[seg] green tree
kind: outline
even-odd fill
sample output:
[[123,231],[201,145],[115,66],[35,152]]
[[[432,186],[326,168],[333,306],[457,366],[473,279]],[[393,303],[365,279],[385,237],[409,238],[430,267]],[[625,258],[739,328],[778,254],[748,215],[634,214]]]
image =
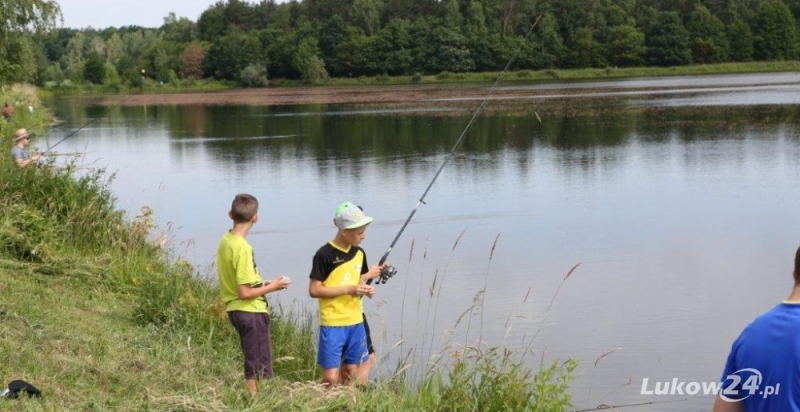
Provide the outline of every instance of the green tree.
[[474,62],[476,71],[486,71],[493,70],[496,65],[492,51],[492,42],[487,25],[484,11],[484,7],[481,1],[477,0],[470,0],[465,15],[465,22],[464,33],[467,43],[467,47],[470,51]]
[[230,33],[233,29],[245,31],[253,27],[255,14],[253,8],[246,3],[239,0],[227,0],[227,2],[223,1],[219,1],[202,13],[198,19],[196,27],[200,40],[210,42],[214,42]]
[[29,82],[34,83],[40,81],[39,70],[45,71],[46,67],[46,59],[43,54],[40,47],[34,44],[31,37],[26,35],[17,39],[5,47],[5,58],[16,63],[20,70],[9,77],[9,79],[19,82]]
[[647,49],[645,45],[645,35],[632,25],[625,24],[610,28],[608,31],[607,45],[609,54],[609,61],[616,66],[641,66],[644,62],[644,57]]
[[650,65],[666,67],[691,64],[692,60],[690,44],[690,35],[683,25],[680,17],[677,12],[663,12],[658,15],[657,21],[650,31],[646,36],[647,56],[647,60]]
[[106,40],[105,50],[106,52],[106,59],[110,62],[115,65],[119,62],[120,58],[125,54],[125,45],[122,39],[118,33],[114,33],[111,37]]
[[67,45],[69,41],[74,35],[78,33],[78,30],[72,29],[61,28],[44,33],[40,38],[44,48],[45,55],[50,62],[59,62],[66,53]]
[[263,56],[261,45],[256,35],[252,33],[248,33],[238,30],[233,30],[229,34],[222,37],[213,42],[203,61],[204,72],[218,79],[238,80],[242,71],[248,66],[252,64],[263,64],[266,60]]
[[29,80],[36,71],[36,62],[29,44],[26,38],[34,33],[42,34],[54,28],[61,15],[60,9],[56,1],[42,0],[5,0],[0,3],[0,19],[3,23],[0,32],[0,86],[17,81]]
[[695,63],[716,63],[723,62],[728,60],[728,41],[723,23],[720,19],[710,13],[705,6],[698,4],[690,14],[687,28],[691,36],[692,52],[692,58]]
[[177,18],[174,12],[170,12],[168,16],[163,19],[164,23],[161,27],[160,31],[164,40],[172,42],[188,43],[198,39],[197,25],[186,17]]
[[109,62],[104,63],[104,83],[112,85],[116,85],[120,84],[121,80],[118,72],[115,66]]
[[579,27],[571,37],[572,43],[569,60],[571,65],[575,67],[591,67],[597,59],[596,54],[602,53],[603,45],[598,44],[594,39],[591,28],[587,27]]
[[794,59],[797,54],[797,31],[796,22],[789,9],[781,0],[768,0],[758,8],[751,24],[753,34],[754,56],[756,60],[787,60]]
[[106,43],[100,36],[92,37],[89,43],[87,53],[96,53],[102,56],[106,56],[107,53],[106,48]]
[[444,8],[444,24],[449,27],[457,28],[461,26],[463,18],[460,12],[460,6],[458,0],[443,0]]
[[409,33],[410,23],[404,19],[393,19],[377,33],[373,44],[375,56],[378,62],[378,70],[382,73],[386,73],[391,75],[410,74],[413,61],[412,48],[412,41]]
[[63,73],[58,63],[53,63],[47,67],[43,76],[43,81],[46,82],[51,82],[49,81],[55,82],[58,84],[62,82],[65,78]]
[[84,79],[89,82],[99,85],[104,83],[106,73],[105,62],[103,57],[98,52],[92,52],[87,58],[84,66],[83,73]]
[[355,25],[360,28],[370,37],[380,29],[380,17],[383,10],[383,2],[380,0],[354,0],[350,13],[352,19]]
[[604,56],[602,44],[598,41],[605,30],[606,23],[600,6],[597,0],[562,0],[549,2],[552,9],[551,14],[555,22],[555,27],[565,46],[563,52],[559,57],[557,65],[561,67],[583,67],[592,66],[595,56]]
[[79,32],[70,39],[67,45],[67,52],[62,58],[62,66],[65,67],[66,74],[69,79],[73,81],[80,81],[83,79],[84,57],[83,51],[85,42],[85,37],[83,32]]
[[730,60],[740,62],[752,61],[754,52],[753,45],[753,36],[749,25],[737,17],[728,27],[727,32],[730,49]]
[[141,30],[136,31],[132,32],[122,35],[123,42],[124,42],[128,57],[135,61],[139,58],[146,47],[144,36]]
[[[558,30],[557,22],[554,16],[549,13],[545,13],[540,20],[537,27],[531,35],[529,41],[523,46],[518,59],[520,68],[541,70],[539,69],[545,69],[556,68],[566,52],[563,40]],[[515,49],[519,41],[522,41],[522,37],[513,39],[513,48]],[[508,60],[510,53],[507,58],[504,56],[502,60]]]
[[245,87],[265,87],[268,85],[267,70],[265,66],[260,64],[250,64],[241,72],[240,77],[241,84]]
[[350,9],[350,5],[352,4],[352,0],[303,0],[302,5],[304,9],[306,17],[312,22],[323,22],[331,17],[331,16],[345,12]]
[[297,48],[296,35],[294,31],[287,29],[268,28],[259,32],[259,40],[262,48],[266,54],[267,60],[272,63],[268,67],[268,73],[270,78],[298,78],[299,74],[295,68],[293,62],[293,58]]
[[466,46],[466,40],[457,27],[446,25],[438,25],[431,33],[430,39],[431,47],[433,52],[428,62],[427,70],[434,73],[443,71],[460,72],[467,72],[474,69],[474,62],[471,57],[469,49]]
[[[384,73],[388,73],[385,68],[386,65],[394,64],[393,60],[385,61],[381,61],[376,51],[376,45],[379,39],[379,35],[371,36],[367,36],[358,28],[349,26],[345,33],[344,39],[337,46],[334,52],[337,61],[340,66],[341,75],[346,76],[372,75],[377,72]],[[396,42],[400,39],[394,39]],[[328,66],[326,59],[326,66]]]
[[328,70],[331,75],[338,76],[347,73],[342,62],[339,58],[336,52],[338,46],[346,40],[348,26],[342,17],[337,14],[327,19],[317,36],[319,39],[319,47],[322,56],[327,63]]
[[308,37],[301,42],[294,57],[294,65],[296,69],[300,74],[303,80],[309,83],[318,83],[328,79],[328,74],[325,68],[324,61],[319,56],[319,50],[316,39],[312,37]]

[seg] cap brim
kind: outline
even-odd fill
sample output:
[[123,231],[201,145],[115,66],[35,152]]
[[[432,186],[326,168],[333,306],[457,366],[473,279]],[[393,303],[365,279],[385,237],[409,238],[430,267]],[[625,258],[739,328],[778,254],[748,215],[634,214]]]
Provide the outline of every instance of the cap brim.
[[362,227],[367,225],[373,221],[373,217],[365,217],[364,219],[360,220],[360,221],[349,225],[344,228],[346,229],[354,229]]

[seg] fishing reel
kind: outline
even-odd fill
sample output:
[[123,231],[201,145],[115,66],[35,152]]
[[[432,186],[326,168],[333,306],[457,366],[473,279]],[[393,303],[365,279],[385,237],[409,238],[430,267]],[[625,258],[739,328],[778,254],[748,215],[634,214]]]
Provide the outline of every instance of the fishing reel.
[[390,265],[386,265],[381,271],[381,273],[376,282],[378,284],[385,284],[388,280],[390,278],[396,275],[398,270],[394,267]]

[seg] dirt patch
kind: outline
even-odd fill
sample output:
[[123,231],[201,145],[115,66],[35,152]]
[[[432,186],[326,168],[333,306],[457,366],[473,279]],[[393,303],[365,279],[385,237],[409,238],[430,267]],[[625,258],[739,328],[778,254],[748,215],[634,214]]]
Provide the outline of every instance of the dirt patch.
[[[152,93],[121,95],[115,94],[72,97],[89,106],[212,105],[244,105],[267,106],[303,105],[337,105],[336,110],[376,110],[375,115],[396,115],[396,109],[408,113],[418,112],[436,116],[464,116],[475,112],[489,93],[492,83],[480,84],[456,84],[332,87],[297,87],[229,90],[223,91],[187,93]],[[557,114],[563,116],[597,116],[647,111],[663,111],[668,109],[650,107],[639,103],[660,97],[657,92],[661,87],[625,88],[622,94],[619,88],[590,86],[584,87],[574,84],[568,85],[507,83],[496,89],[484,109],[484,114],[521,115],[540,116]]]
[[367,103],[382,103],[417,102],[426,100],[461,96],[478,92],[488,93],[489,86],[441,85],[412,85],[375,87],[370,86],[354,87],[304,87],[282,88],[244,89],[208,92],[184,93],[150,93],[126,95],[98,95],[83,97],[87,104],[105,106],[121,104],[130,106],[153,105],[190,105],[194,104],[211,105],[260,105],[264,106],[281,105]]
[[[121,95],[114,94],[74,97],[89,106],[112,106],[116,105],[133,106],[168,105],[246,105],[269,106],[298,105],[335,105],[356,109],[401,109],[407,111],[417,110],[440,115],[461,115],[475,111],[490,91],[491,84],[438,84],[432,85],[370,86],[348,87],[308,87],[245,89],[210,92],[184,93],[152,93]],[[559,89],[529,86],[525,87],[501,87],[492,92],[491,101],[485,107],[485,113],[542,113],[555,109],[561,111],[568,107],[580,107],[584,108],[600,101],[600,97],[581,97],[588,90],[581,88]],[[608,107],[609,97],[602,96],[603,104],[597,106]],[[597,89],[590,89],[593,94],[603,92]]]

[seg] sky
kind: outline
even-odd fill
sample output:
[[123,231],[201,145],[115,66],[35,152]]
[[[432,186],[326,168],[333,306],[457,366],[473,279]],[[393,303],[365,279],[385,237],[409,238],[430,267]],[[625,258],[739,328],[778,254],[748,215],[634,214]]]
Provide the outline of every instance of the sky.
[[61,8],[65,27],[83,29],[91,26],[96,29],[134,25],[145,27],[159,27],[163,24],[163,20],[170,12],[174,12],[178,18],[185,17],[196,22],[202,12],[219,0],[55,0]]

